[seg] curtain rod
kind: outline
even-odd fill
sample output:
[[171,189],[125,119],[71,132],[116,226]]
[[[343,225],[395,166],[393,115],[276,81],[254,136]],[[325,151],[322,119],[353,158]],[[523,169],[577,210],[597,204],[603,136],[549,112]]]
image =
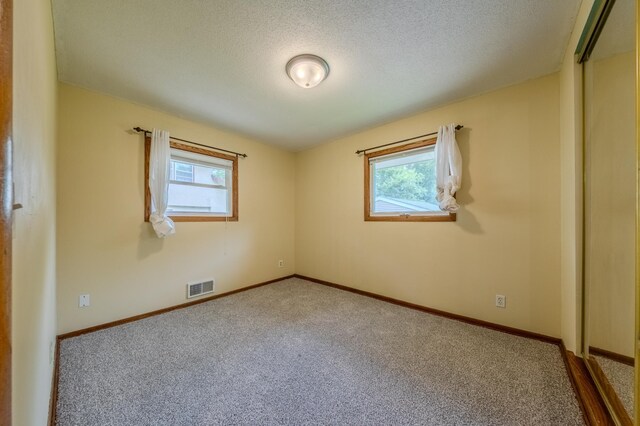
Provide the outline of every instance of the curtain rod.
[[[207,145],[194,142],[176,137],[170,136],[170,139],[172,139],[183,142],[203,147],[209,149],[220,151],[236,155],[237,157],[241,157],[246,158],[247,154],[240,153],[233,151],[223,149],[214,147]],[[138,126],[133,128],[133,130],[139,133],[141,132],[145,134],[151,134],[152,132],[148,130],[142,128]]]
[[[434,131],[436,132],[433,132],[417,136],[389,143],[361,150],[357,150],[355,153],[358,155],[362,153],[387,146],[405,142],[424,137],[436,135],[439,131]],[[457,125],[454,130],[459,130],[463,128],[465,126],[461,125]]]

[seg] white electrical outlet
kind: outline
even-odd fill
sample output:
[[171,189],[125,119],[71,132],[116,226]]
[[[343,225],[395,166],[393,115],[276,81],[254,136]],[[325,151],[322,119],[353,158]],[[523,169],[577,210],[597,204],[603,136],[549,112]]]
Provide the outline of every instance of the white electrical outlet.
[[496,295],[495,302],[496,307],[502,308],[506,308],[506,296],[502,295]]
[[284,267],[284,260],[279,260],[278,263],[278,267],[280,268]]
[[88,294],[84,294],[86,295],[80,295],[79,298],[79,306],[80,308],[85,307],[89,307],[90,305],[90,295]]

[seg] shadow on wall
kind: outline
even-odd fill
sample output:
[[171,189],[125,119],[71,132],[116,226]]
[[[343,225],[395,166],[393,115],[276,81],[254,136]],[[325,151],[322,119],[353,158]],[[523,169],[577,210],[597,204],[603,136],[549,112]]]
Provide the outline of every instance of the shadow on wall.
[[481,225],[475,217],[466,207],[473,203],[474,199],[470,194],[470,190],[472,186],[472,182],[471,175],[469,171],[469,165],[471,160],[470,151],[469,138],[470,128],[465,127],[456,132],[456,137],[463,161],[462,182],[462,186],[455,196],[461,205],[457,215],[456,225],[465,231],[472,234],[482,234],[483,232]]
[[140,235],[137,256],[138,260],[142,260],[154,254],[162,251],[164,244],[164,239],[157,237],[150,222],[142,222],[140,228]]

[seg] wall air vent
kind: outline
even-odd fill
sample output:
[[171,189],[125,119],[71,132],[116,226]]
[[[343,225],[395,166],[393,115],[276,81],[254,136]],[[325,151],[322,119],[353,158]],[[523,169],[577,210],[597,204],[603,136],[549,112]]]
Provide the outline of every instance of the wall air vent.
[[187,299],[207,294],[213,293],[214,291],[215,282],[212,278],[211,280],[201,282],[191,283],[187,284]]

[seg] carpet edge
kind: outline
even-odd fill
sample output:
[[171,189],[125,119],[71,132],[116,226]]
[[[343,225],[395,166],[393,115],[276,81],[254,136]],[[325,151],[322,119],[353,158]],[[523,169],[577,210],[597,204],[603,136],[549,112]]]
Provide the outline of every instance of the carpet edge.
[[140,320],[149,317],[166,313],[174,310],[186,308],[192,306],[235,294],[280,281],[295,277],[295,275],[290,275],[243,287],[223,293],[196,300],[140,314],[101,324],[57,335],[57,339],[61,341],[66,339],[101,330]]
[[428,307],[362,290],[298,274],[294,274],[294,277],[327,286],[383,301],[408,308],[447,318],[490,329],[510,334],[559,345],[562,340],[559,338],[495,323]]
[[298,274],[293,274],[205,298],[141,314],[94,326],[58,335],[56,339],[48,426],[55,426],[56,420],[59,367],[60,342],[66,339],[136,321],[175,310],[185,308],[291,278],[295,278],[372,298],[389,303],[474,325],[518,336],[553,344],[558,346],[565,368],[586,423],[590,425],[612,425],[608,412],[598,398],[598,394],[593,395],[594,385],[589,383],[590,374],[583,375],[586,368],[582,359],[566,349],[562,339],[546,335],[460,315],[404,301],[342,285]]
[[586,367],[582,358],[567,350],[562,339],[542,334],[494,323],[415,304],[366,291],[294,273],[294,277],[318,284],[372,298],[389,303],[474,325],[530,339],[537,340],[556,345],[559,350],[568,377],[586,423],[590,425],[613,425],[613,421],[595,389],[595,385],[589,374],[584,374]]

